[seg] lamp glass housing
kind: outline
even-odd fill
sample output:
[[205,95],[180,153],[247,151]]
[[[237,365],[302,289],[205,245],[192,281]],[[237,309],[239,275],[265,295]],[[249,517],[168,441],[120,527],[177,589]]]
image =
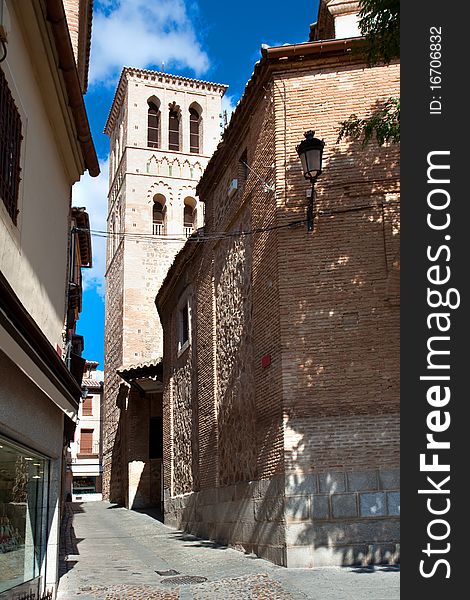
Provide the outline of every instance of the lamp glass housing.
[[306,138],[297,147],[297,151],[300,158],[303,171],[305,178],[314,181],[321,174],[322,168],[322,157],[324,145],[324,141],[314,137],[314,131],[309,131],[304,134]]

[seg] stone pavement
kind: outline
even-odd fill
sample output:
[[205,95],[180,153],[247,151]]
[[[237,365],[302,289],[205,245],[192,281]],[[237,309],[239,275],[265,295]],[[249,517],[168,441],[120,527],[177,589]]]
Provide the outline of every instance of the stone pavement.
[[61,533],[62,550],[58,600],[304,600],[399,600],[399,570],[394,567],[355,568],[288,569],[274,565],[264,560],[188,535],[164,525],[147,514],[127,510],[105,502],[67,504],[67,511]]

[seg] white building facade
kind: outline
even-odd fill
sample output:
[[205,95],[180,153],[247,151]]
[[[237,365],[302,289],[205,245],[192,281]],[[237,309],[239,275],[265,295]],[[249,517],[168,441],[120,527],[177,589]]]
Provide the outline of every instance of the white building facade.
[[82,385],[82,399],[79,409],[74,441],[70,444],[70,457],[69,470],[71,475],[69,488],[72,501],[81,502],[98,501],[102,500],[102,415],[102,399],[103,383],[99,380],[96,370],[98,363],[87,360]]

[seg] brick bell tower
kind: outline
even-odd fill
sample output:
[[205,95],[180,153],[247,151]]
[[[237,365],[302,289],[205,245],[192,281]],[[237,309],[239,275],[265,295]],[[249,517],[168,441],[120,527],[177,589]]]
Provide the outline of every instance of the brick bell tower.
[[196,196],[196,185],[220,139],[221,131],[221,99],[228,86],[158,72],[125,67],[122,71],[105,129],[110,139],[106,287],[103,479],[103,498],[134,508],[161,505],[162,422],[161,359],[163,352],[163,335],[154,300],[170,266],[189,235],[204,224],[204,208]]

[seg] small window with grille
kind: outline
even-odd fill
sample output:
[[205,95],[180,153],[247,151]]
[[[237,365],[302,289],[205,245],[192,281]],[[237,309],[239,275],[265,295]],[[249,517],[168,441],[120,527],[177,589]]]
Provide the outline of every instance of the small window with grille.
[[12,96],[2,69],[0,69],[0,178],[0,196],[14,224],[17,225],[18,207],[18,201],[20,177],[20,156],[22,136],[21,118]]

